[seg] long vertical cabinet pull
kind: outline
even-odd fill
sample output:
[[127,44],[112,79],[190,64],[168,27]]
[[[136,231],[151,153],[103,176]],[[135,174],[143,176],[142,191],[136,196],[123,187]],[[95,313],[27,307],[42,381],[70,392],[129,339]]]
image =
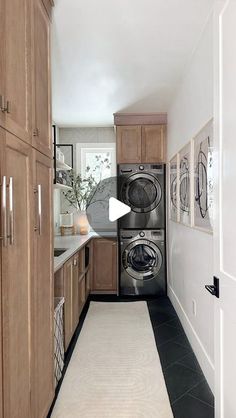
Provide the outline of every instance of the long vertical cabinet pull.
[[37,215],[38,219],[37,223],[38,225],[34,227],[34,230],[39,232],[38,233],[40,236],[42,233],[42,188],[40,184],[36,186],[38,187],[34,189],[34,193],[37,194],[38,199],[37,202]]
[[9,179],[9,237],[8,235],[9,239],[10,245],[13,245],[14,243],[14,206],[13,187],[13,179],[11,176]]
[[7,193],[7,181],[6,176],[3,176],[2,181],[2,191],[1,200],[2,218],[2,236],[1,238],[3,242],[3,246],[6,247],[7,245],[7,209],[6,205]]
[[37,186],[38,194],[38,226],[39,224],[38,230],[40,236],[42,233],[42,190],[41,185],[39,185]]

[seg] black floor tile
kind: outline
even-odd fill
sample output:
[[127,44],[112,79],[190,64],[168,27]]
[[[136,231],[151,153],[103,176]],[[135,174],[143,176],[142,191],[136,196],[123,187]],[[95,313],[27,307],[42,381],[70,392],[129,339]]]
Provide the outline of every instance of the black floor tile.
[[174,341],[178,344],[181,344],[179,345],[186,347],[184,348],[188,348],[192,353],[192,348],[185,333],[182,334],[176,337]]
[[166,384],[170,399],[171,403],[172,403],[185,394],[204,379],[204,377],[198,373],[194,371],[179,364],[176,363],[164,370],[164,375],[166,382]]
[[168,322],[156,327],[154,327],[154,333],[157,346],[159,347],[163,344],[171,340],[172,340],[183,332],[181,329],[175,328],[171,326],[170,327]]
[[180,321],[178,317],[174,317],[176,318],[170,320],[169,322],[168,320],[168,325],[182,330],[184,333],[184,330]]
[[175,343],[174,340],[173,340],[161,345],[158,349],[162,366],[164,370],[166,368],[175,362],[176,362],[191,352],[189,349],[185,347]]
[[202,371],[198,362],[196,358],[196,357],[192,351],[191,353],[186,356],[177,362],[179,364],[184,365],[184,366],[189,368],[201,374],[202,374]]
[[214,397],[208,384],[205,379],[203,382],[202,382],[190,391],[189,394],[198,399],[208,404],[213,407],[214,407]]
[[213,408],[206,404],[188,395],[185,395],[180,399],[172,405],[173,413],[175,418],[214,418],[214,408]]

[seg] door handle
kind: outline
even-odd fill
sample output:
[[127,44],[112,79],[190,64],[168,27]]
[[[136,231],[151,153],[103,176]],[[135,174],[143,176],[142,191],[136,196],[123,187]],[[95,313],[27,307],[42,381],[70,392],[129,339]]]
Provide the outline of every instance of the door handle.
[[38,233],[40,236],[42,233],[42,189],[40,184],[36,186],[38,187],[34,189],[34,193],[37,194],[38,199],[37,204],[38,226],[36,226],[35,225],[34,230],[39,232]]
[[212,285],[205,285],[205,289],[214,296],[218,298],[219,298],[219,280],[218,278],[214,276],[214,284]]
[[7,195],[7,183],[6,176],[3,176],[2,180],[1,189],[1,201],[2,219],[2,235],[0,238],[3,242],[3,246],[6,247],[7,247],[7,209],[6,205]]
[[10,177],[9,182],[9,235],[8,237],[10,242],[10,246],[14,244],[14,207],[13,188],[13,179],[14,178]]

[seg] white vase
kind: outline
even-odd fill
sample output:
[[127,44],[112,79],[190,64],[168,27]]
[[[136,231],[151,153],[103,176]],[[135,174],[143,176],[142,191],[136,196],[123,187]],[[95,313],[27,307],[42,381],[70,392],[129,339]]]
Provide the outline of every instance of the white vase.
[[78,233],[81,235],[87,235],[89,233],[90,229],[90,224],[89,224],[87,216],[86,211],[78,211],[77,222],[78,229]]

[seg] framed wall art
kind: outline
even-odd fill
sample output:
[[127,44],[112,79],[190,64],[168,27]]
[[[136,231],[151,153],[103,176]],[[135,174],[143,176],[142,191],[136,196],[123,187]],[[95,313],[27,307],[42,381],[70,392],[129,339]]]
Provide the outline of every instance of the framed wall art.
[[211,232],[212,232],[213,206],[213,120],[210,120],[200,132],[195,137],[193,142],[194,144],[194,218],[193,222],[195,227]]
[[180,221],[179,220],[179,202],[178,195],[179,197],[178,182],[178,154],[176,154],[171,160],[169,164],[169,189],[170,193],[169,198],[169,211],[170,219],[176,222]]
[[179,210],[180,222],[186,225],[191,226],[191,189],[192,155],[192,149],[191,151],[192,142],[189,142],[179,153]]

